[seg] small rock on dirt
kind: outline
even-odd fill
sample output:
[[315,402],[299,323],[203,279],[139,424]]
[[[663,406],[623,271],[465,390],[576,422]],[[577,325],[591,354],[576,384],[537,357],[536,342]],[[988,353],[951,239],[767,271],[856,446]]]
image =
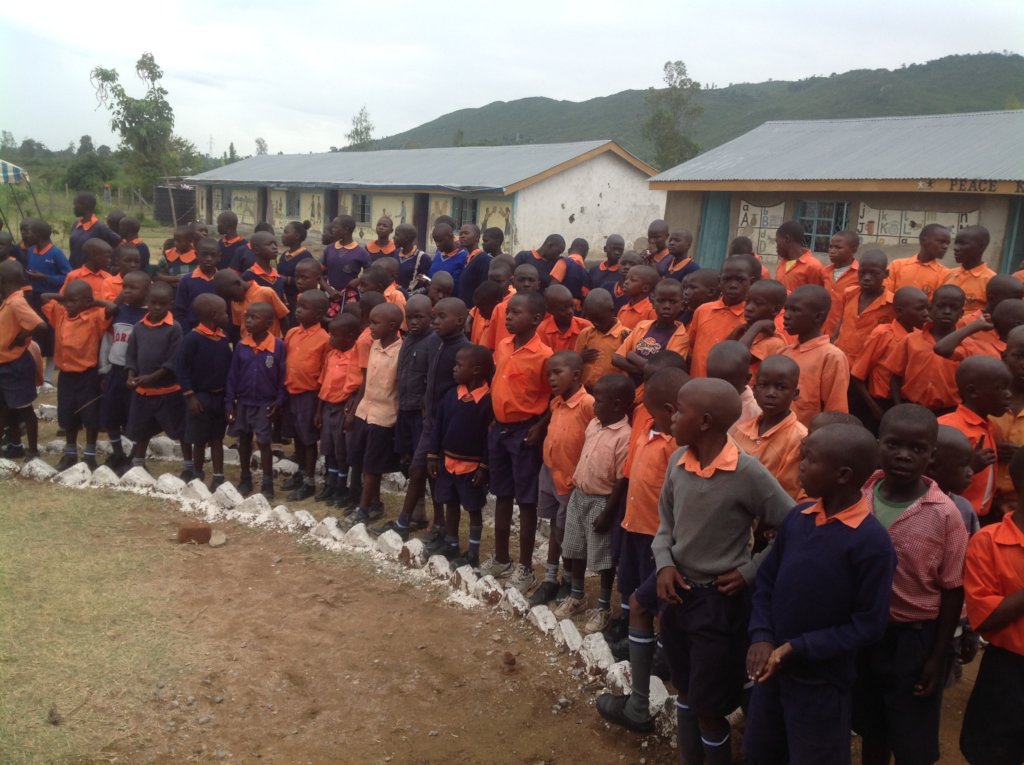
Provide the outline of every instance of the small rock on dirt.
[[84,462],[80,462],[58,474],[54,479],[54,482],[64,486],[78,488],[88,485],[91,475],[91,470]]
[[118,485],[120,478],[113,470],[105,465],[100,465],[92,474],[90,481],[90,485],[96,487],[112,487]]
[[209,546],[214,548],[221,547],[227,544],[228,539],[225,533],[220,530],[213,530],[209,540]]
[[127,471],[120,479],[120,485],[130,489],[149,489],[153,487],[157,480],[142,466],[136,466]]

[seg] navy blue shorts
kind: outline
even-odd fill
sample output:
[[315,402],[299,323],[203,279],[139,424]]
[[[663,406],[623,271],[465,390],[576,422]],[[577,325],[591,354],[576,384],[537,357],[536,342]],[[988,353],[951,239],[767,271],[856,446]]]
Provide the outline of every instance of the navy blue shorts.
[[282,432],[285,437],[295,439],[304,446],[315,445],[321,440],[319,430],[315,427],[314,422],[318,399],[318,391],[306,391],[299,393],[289,393],[285,403]]
[[196,392],[192,395],[202,404],[203,412],[199,416],[195,417],[188,413],[186,401],[186,414],[184,442],[192,444],[206,444],[217,441],[222,441],[226,431],[226,421],[224,391],[218,393]]
[[103,397],[100,403],[100,418],[101,426],[107,430],[124,428],[128,422],[133,391],[127,384],[128,371],[126,367],[119,365],[113,365],[103,378]]
[[58,379],[57,404],[59,425],[66,430],[82,428],[99,430],[99,400],[101,393],[101,383],[97,367],[78,372],[69,372],[61,371]]
[[663,602],[658,599],[657,590],[657,571],[653,571],[648,577],[643,580],[639,586],[634,589],[633,594],[643,609],[651,615],[658,615],[665,605]]
[[400,455],[413,455],[420,441],[423,430],[423,417],[420,410],[399,410],[395,427],[395,437],[394,448],[396,453]]
[[272,440],[272,424],[267,412],[269,404],[260,404],[252,405],[239,403],[235,410],[235,421],[230,427],[229,432],[233,437],[253,435],[258,444],[270,444]]
[[397,459],[394,449],[394,442],[395,428],[368,424],[363,425],[365,434],[365,448],[362,461],[362,473],[379,476],[397,470]]
[[[935,643],[936,621],[907,623],[890,623],[881,641],[862,650],[858,656],[856,681],[854,687],[852,728],[862,736],[884,740],[900,765],[931,764],[939,759],[939,731],[942,696],[942,687],[928,697],[913,696],[913,691],[925,663],[930,656]],[[944,668],[939,676],[946,677]]]
[[985,648],[973,690],[966,708],[960,740],[961,751],[972,765],[1009,765],[1024,762],[1024,728],[1021,724],[1019,715],[1024,706],[1024,656],[990,644]]
[[354,416],[352,428],[345,434],[348,465],[354,476],[363,473],[364,458],[367,445],[367,424],[365,420]]
[[850,718],[852,701],[850,691],[831,683],[805,683],[782,672],[767,681],[754,685],[747,713],[743,746],[749,765],[785,765],[789,763],[827,763],[831,765],[849,765],[851,758]]
[[[656,582],[656,566],[651,548],[654,537],[650,535],[636,533],[623,530],[621,539],[620,554],[618,565],[618,586],[622,601],[627,602],[630,595],[639,588],[653,574]],[[654,594],[656,599],[656,586]]]
[[36,369],[32,354],[26,350],[21,356],[6,364],[0,364],[0,401],[6,409],[11,410],[21,409],[30,406],[37,396],[35,381]]
[[526,446],[525,439],[530,428],[538,421],[536,417],[524,422],[503,424],[495,420],[488,432],[488,444],[490,491],[497,497],[512,497],[520,504],[536,505],[538,498],[538,481],[540,469],[543,463],[541,446]]
[[411,468],[426,468],[426,456],[429,449],[430,435],[430,431],[432,427],[432,420],[428,417],[423,417],[420,426],[420,434],[418,440],[412,453]]
[[340,467],[347,467],[347,461],[346,434],[344,430],[345,411],[346,401],[338,403],[324,402],[322,408],[322,420],[320,434],[320,451],[326,460],[331,460]]
[[670,668],[673,685],[687,697],[690,709],[698,716],[723,717],[739,707],[746,678],[747,628],[751,610],[748,590],[733,596],[722,595],[715,587],[696,587],[684,594],[683,603],[666,605],[661,616],[661,639]]
[[[47,320],[45,331],[38,335],[34,334],[34,338],[39,345],[41,354],[45,358],[51,358],[54,354],[55,337],[54,330]],[[26,299],[29,304],[41,318],[46,319],[42,311],[42,304],[41,295],[50,289],[44,289],[39,292],[33,290],[26,293]]]
[[162,432],[172,439],[181,440],[184,434],[184,400],[180,391],[158,395],[143,395],[133,392],[126,434],[134,441],[147,440]]
[[486,486],[474,486],[472,482],[474,473],[459,475],[454,475],[445,470],[443,457],[440,462],[434,497],[435,501],[448,505],[457,505],[470,512],[477,512],[482,510],[486,502],[487,491]]

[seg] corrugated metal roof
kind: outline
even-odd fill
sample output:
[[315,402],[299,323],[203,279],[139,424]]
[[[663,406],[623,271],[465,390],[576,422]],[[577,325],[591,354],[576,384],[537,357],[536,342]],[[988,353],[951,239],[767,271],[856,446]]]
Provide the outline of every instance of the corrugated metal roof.
[[250,158],[188,178],[189,182],[280,184],[343,188],[374,188],[378,187],[450,190],[470,192],[501,190],[604,147],[625,154],[613,141],[599,140],[558,144],[440,148],[354,152],[336,152],[300,155],[264,155]]
[[769,122],[717,148],[655,176],[651,181],[804,180],[876,180],[960,178],[1024,181],[1024,110],[923,116],[830,120]]

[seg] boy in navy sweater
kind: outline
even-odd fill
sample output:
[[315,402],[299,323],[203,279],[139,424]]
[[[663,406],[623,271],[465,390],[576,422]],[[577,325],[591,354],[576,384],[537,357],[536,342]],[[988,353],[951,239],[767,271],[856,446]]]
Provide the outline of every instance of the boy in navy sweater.
[[129,465],[130,460],[124,451],[121,439],[122,430],[127,426],[131,399],[131,390],[127,384],[128,374],[126,363],[128,344],[136,324],[144,319],[148,311],[144,306],[151,281],[149,275],[142,271],[132,271],[124,275],[122,290],[115,303],[116,308],[111,317],[111,326],[102,342],[100,371],[104,375],[103,392],[100,409],[102,426],[106,429],[112,451],[104,464],[119,473]]
[[[456,355],[453,376],[456,387],[449,389],[442,399],[434,417],[427,460],[428,475],[437,481],[435,496],[445,507],[445,535],[440,552],[458,565],[470,565],[474,568],[480,567],[479,552],[483,526],[482,511],[486,501],[487,469],[487,432],[493,415],[488,381],[493,373],[493,359],[490,350],[481,345],[469,345],[461,348]],[[468,550],[459,556],[460,507],[466,510],[470,518]]]
[[170,438],[180,441],[184,433],[183,403],[175,371],[175,361],[182,337],[181,327],[173,319],[171,312],[173,289],[167,282],[154,282],[148,292],[148,311],[145,317],[135,325],[128,343],[125,364],[128,371],[127,386],[133,390],[127,425],[128,436],[134,441],[131,466],[144,466],[147,447],[151,438],[162,431]]
[[805,493],[820,500],[795,507],[787,517],[757,572],[749,631],[751,645],[747,654],[747,676],[756,683],[749,704],[744,746],[750,764],[795,762],[850,763],[850,711],[857,650],[881,639],[887,625],[895,552],[885,529],[873,515],[861,488],[878,459],[877,443],[869,431],[856,425],[830,425],[813,432],[803,443],[799,477]]
[[224,329],[228,324],[227,303],[215,294],[206,293],[198,296],[188,310],[198,317],[198,325],[183,337],[176,363],[177,375],[187,407],[184,440],[192,449],[194,477],[205,480],[203,467],[206,448],[209,444],[213,475],[210,487],[214,490],[225,481],[223,469],[223,439],[226,428],[225,405],[225,389],[232,358],[232,350]]
[[231,211],[226,211],[219,214],[217,220],[217,230],[222,237],[219,243],[219,249],[220,257],[218,265],[218,270],[229,268],[241,273],[250,267],[256,261],[248,242],[237,233],[238,219],[237,215]]
[[219,254],[217,241],[207,237],[200,240],[196,246],[196,268],[189,274],[182,276],[176,288],[173,313],[176,321],[181,325],[185,333],[198,326],[199,320],[193,309],[194,300],[201,294],[215,294],[214,282]]
[[285,403],[285,342],[269,333],[275,319],[274,308],[266,303],[253,303],[246,310],[244,319],[247,335],[235,348],[227,381],[225,397],[226,416],[231,435],[239,437],[238,447],[241,469],[238,491],[244,496],[252,492],[253,484],[251,469],[252,444],[254,435],[259,446],[262,475],[261,493],[269,500],[274,498],[271,442],[272,421],[278,414]]

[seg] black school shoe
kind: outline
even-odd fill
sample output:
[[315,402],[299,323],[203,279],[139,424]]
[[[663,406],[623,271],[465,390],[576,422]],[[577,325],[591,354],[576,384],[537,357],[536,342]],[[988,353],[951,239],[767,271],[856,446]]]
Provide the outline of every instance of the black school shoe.
[[541,605],[545,605],[554,600],[557,594],[559,587],[558,582],[543,581],[529,598],[528,602],[531,607]]
[[[300,501],[313,497],[316,491],[315,486],[303,483],[288,493],[287,499],[291,501]],[[281,486],[283,490],[285,487]]]
[[621,616],[611,623],[604,631],[604,637],[609,645],[615,642],[628,638],[628,618]]
[[596,706],[601,717],[610,722],[638,733],[645,734],[653,732],[655,727],[653,718],[649,717],[645,720],[638,721],[626,715],[625,709],[629,696],[606,693],[598,696],[596,700]]
[[226,482],[225,476],[219,475],[212,478],[209,488],[212,493],[222,484]]
[[480,565],[479,553],[472,554],[468,549],[462,553],[451,561],[453,567],[457,568],[468,565],[475,571],[479,569]]
[[330,485],[325,485],[319,493],[314,496],[314,501],[331,503],[336,495],[337,487]]
[[249,476],[242,476],[236,486],[238,491],[241,496],[246,497],[252,493],[254,487],[251,475]]
[[188,483],[195,479],[197,475],[193,468],[183,468],[179,474],[178,478],[186,483]]
[[293,491],[301,488],[304,483],[304,474],[300,471],[294,473],[282,483],[280,487],[282,491]]
[[15,443],[10,443],[6,445],[3,452],[3,456],[8,459],[16,459],[23,458],[25,453],[25,446],[19,442]]
[[68,469],[78,463],[78,458],[77,454],[65,453],[63,455],[55,467],[58,472],[61,472]]
[[373,536],[378,537],[389,531],[393,531],[397,533],[403,541],[408,541],[410,534],[410,528],[399,526],[395,520],[390,520],[378,526],[368,527],[367,532]]

